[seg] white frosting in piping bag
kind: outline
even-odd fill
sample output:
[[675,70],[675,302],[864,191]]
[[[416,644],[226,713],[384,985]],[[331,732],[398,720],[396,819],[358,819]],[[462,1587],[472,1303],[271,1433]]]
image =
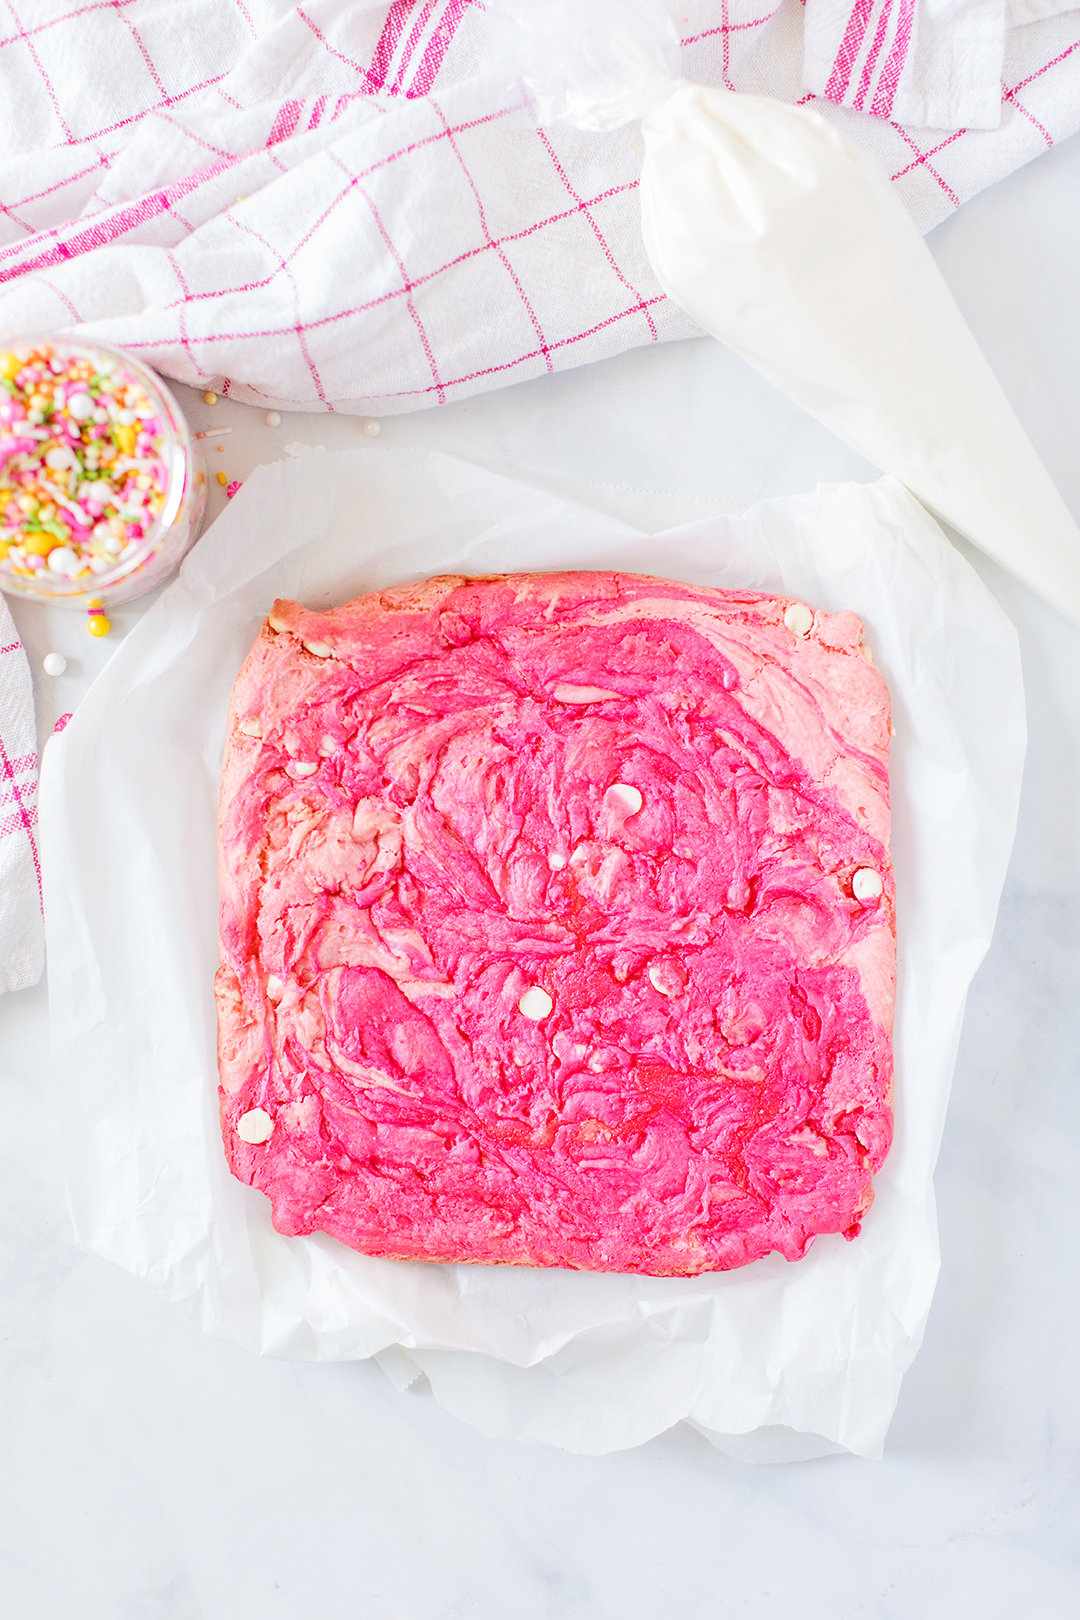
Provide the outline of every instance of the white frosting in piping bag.
[[642,122],[646,151],[641,186],[643,231],[649,256],[664,291],[690,315],[875,465],[898,476],[924,505],[1080,625],[1080,532],[1011,408],[918,231],[872,158],[810,109],[676,80],[659,96]]

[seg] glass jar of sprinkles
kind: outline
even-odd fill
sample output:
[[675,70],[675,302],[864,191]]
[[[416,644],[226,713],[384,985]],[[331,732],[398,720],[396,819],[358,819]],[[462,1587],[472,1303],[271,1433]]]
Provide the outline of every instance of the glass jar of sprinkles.
[[206,472],[178,405],[158,377],[134,357],[101,344],[60,336],[41,336],[0,343],[0,589],[77,606],[120,602],[152,590],[174,570],[198,533],[206,498]]

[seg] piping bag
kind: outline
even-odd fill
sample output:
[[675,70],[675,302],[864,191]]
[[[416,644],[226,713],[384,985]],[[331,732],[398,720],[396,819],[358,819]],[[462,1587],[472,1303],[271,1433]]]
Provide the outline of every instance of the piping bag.
[[1080,625],[1080,531],[1020,424],[913,222],[874,159],[812,109],[675,78],[678,41],[662,0],[622,0],[566,9],[566,0],[500,0],[499,7],[530,67],[521,80],[538,116],[560,118],[588,129],[612,129],[641,115],[645,152],[640,188],[643,235],[654,271],[666,296],[866,459],[900,479],[928,510]]

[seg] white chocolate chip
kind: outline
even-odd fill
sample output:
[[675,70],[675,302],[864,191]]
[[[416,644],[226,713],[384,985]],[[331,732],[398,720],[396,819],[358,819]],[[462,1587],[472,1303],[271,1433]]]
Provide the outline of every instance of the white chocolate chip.
[[268,997],[275,1001],[281,1000],[284,990],[284,983],[277,975],[269,975],[266,982],[266,992]]
[[859,644],[859,650],[862,657],[868,664],[873,665],[874,661],[871,647],[865,640]]
[[276,632],[284,632],[288,631],[290,627],[284,619],[277,615],[271,613],[268,617],[266,622],[269,628]]
[[292,760],[287,768],[290,774],[299,778],[306,778],[315,774],[319,768],[317,762]]
[[566,857],[560,853],[556,852],[552,852],[548,857],[548,865],[551,870],[555,871],[562,870],[567,864]]
[[254,1145],[265,1143],[274,1131],[274,1120],[264,1109],[258,1107],[247,1111],[241,1116],[236,1125],[236,1133],[242,1141]]
[[518,1002],[518,1009],[526,1018],[538,1022],[546,1018],[554,1008],[551,996],[539,986],[532,986],[521,995]]
[[651,963],[648,969],[648,977],[651,984],[657,992],[669,998],[674,995],[675,991],[670,974],[664,972],[663,968]]
[[318,749],[319,755],[325,758],[332,755],[335,751],[337,745],[334,738],[328,734],[324,734],[321,738],[319,744]]
[[261,738],[263,734],[261,721],[256,715],[240,720],[237,727],[238,731],[250,737]]
[[618,698],[620,694],[599,687],[561,683],[554,688],[552,695],[558,701],[570,704],[579,704],[604,701]]
[[627,817],[635,815],[642,809],[643,797],[639,789],[630,783],[616,782],[609,787],[605,796],[608,800],[613,802],[616,807],[624,811]]
[[854,874],[852,880],[852,891],[856,899],[863,901],[874,899],[882,894],[884,886],[882,878],[878,872],[871,868],[859,868]]
[[310,654],[318,658],[326,658],[332,655],[332,649],[330,645],[324,642],[304,641],[303,646]]
[[786,627],[795,635],[801,637],[806,637],[814,625],[814,615],[812,610],[805,604],[801,602],[792,602],[787,607],[783,616]]

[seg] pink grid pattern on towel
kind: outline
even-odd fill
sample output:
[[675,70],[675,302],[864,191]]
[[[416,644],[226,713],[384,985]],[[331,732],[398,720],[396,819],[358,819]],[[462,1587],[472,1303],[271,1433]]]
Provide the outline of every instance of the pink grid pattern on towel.
[[27,660],[5,603],[0,597],[0,991],[22,988],[37,981],[42,968],[41,873],[38,852],[37,758],[31,680]]
[[[694,330],[661,295],[641,244],[636,194],[641,152],[636,129],[594,135],[563,127],[535,129],[511,92],[480,73],[487,18],[482,0],[304,0],[33,0],[0,0],[0,329],[81,328],[139,352],[169,376],[266,405],[382,413],[444,402]],[[853,4],[844,79],[818,100],[802,89],[803,10],[797,0],[699,0],[685,12],[682,71],[689,77],[816,106],[874,152],[922,228],[1080,126],[1080,13],[1062,13],[1010,33],[998,129],[913,131],[887,117],[904,56],[909,0],[889,6],[892,34],[884,34],[880,1]]]

